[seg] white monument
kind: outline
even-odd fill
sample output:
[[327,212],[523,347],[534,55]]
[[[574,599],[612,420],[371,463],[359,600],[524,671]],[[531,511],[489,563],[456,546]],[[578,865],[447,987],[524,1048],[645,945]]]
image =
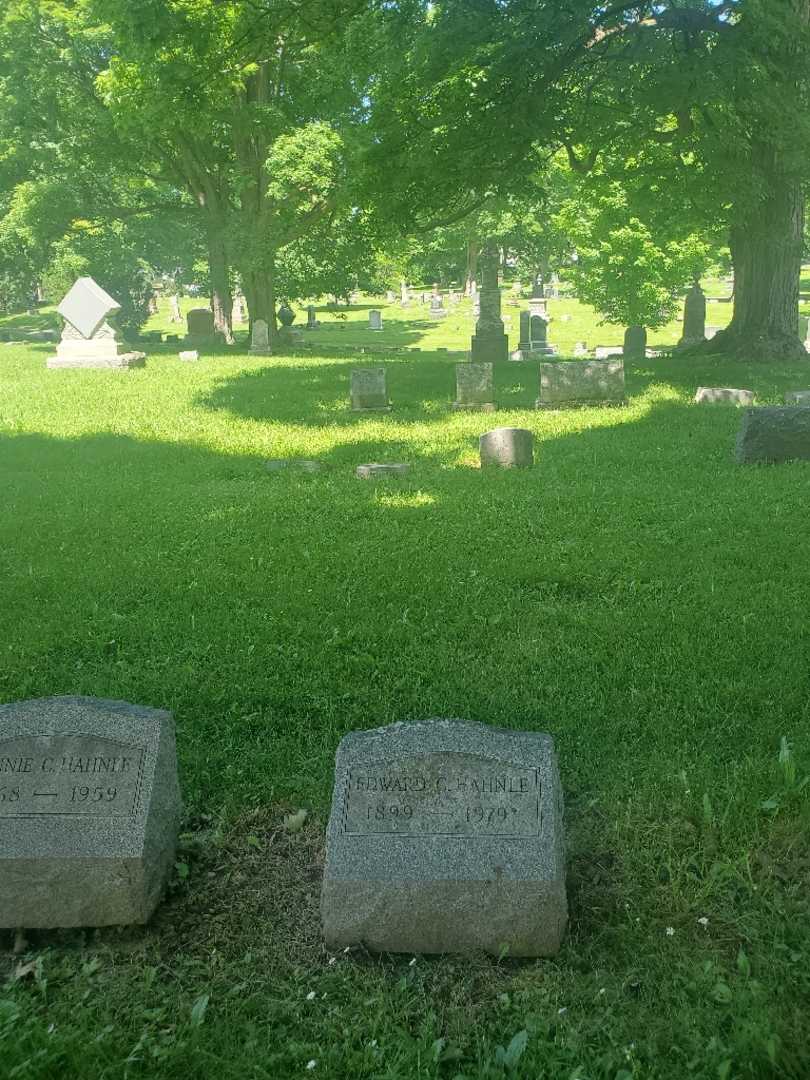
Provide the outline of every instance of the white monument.
[[55,355],[47,359],[47,368],[109,368],[124,369],[145,364],[145,353],[128,351],[126,346],[117,340],[116,330],[105,320],[120,309],[120,305],[90,277],[78,278],[56,310],[66,322]]

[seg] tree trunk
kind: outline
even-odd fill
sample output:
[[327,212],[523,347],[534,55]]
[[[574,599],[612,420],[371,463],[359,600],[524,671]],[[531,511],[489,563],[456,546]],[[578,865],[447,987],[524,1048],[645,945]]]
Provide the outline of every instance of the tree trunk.
[[804,201],[800,183],[780,174],[772,152],[759,150],[757,163],[766,195],[758,203],[739,209],[730,231],[730,246],[734,270],[734,311],[730,326],[701,347],[705,352],[730,354],[748,360],[790,360],[808,357],[798,334],[798,311],[804,220]]
[[273,274],[271,270],[265,268],[257,270],[253,269],[242,272],[244,291],[247,304],[251,331],[254,323],[260,318],[267,322],[271,344],[277,329],[275,306],[275,296]]
[[229,265],[226,249],[220,230],[210,225],[208,233],[209,267],[211,286],[211,304],[213,312],[215,330],[223,334],[227,344],[233,344],[234,340],[232,330],[232,309],[233,301],[230,284]]

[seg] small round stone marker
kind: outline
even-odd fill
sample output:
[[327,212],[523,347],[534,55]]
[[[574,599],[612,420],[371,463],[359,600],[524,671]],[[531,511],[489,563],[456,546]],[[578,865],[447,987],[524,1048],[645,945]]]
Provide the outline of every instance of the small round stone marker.
[[294,469],[302,472],[313,473],[319,472],[326,469],[325,463],[320,461],[309,459],[269,459],[265,461],[265,467],[268,472],[275,472],[287,469]]
[[178,357],[181,361],[190,362],[199,360],[199,352],[196,350],[185,350],[178,353]]
[[356,471],[356,477],[366,479],[387,475],[404,475],[408,473],[410,465],[406,463],[392,463],[388,464],[374,463],[368,463],[357,466]]
[[492,430],[480,436],[479,447],[481,466],[496,465],[502,467],[533,467],[533,433],[526,429],[502,427]]

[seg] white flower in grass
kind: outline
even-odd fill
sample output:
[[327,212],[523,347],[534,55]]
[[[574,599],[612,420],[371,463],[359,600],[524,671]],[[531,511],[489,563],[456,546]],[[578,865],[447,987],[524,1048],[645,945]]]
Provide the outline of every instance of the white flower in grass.
[[561,1016],[565,1015],[567,1013],[568,1009],[567,1007],[562,1007],[558,1009],[558,1015]]
[[708,926],[709,920],[705,915],[697,919],[697,921],[699,924],[705,928]]
[[316,996],[316,992],[314,990],[309,992],[306,996],[306,1001],[310,1001],[314,1000]]
[[306,1070],[312,1070],[316,1067],[317,1063],[316,1059],[312,1059],[306,1063]]
[[328,965],[331,966],[335,964],[337,960],[337,958],[333,956],[334,957],[330,957],[328,961]]
[[666,936],[670,937],[675,935],[675,928],[671,926],[667,926],[665,932]]
[[409,962],[409,966],[412,967],[416,965],[417,961],[417,957],[413,957],[411,961]]

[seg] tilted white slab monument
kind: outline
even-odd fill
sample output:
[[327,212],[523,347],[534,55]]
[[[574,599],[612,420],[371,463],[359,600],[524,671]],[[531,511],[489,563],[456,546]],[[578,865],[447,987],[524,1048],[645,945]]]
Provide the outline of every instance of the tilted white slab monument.
[[127,346],[117,340],[116,331],[106,320],[109,316],[120,310],[120,305],[90,277],[82,277],[77,280],[58,306],[57,311],[65,321],[61,339],[54,356],[48,357],[47,368],[107,368],[124,369],[145,364],[145,353],[128,350]]

